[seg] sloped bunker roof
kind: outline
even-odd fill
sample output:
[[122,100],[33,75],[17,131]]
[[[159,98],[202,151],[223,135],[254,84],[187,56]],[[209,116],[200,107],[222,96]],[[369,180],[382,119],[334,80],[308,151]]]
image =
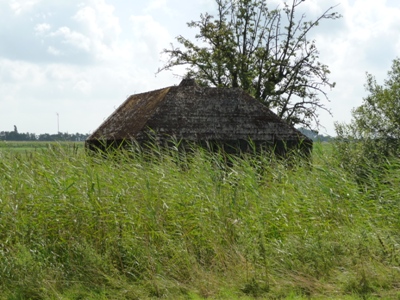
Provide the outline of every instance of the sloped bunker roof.
[[239,88],[217,88],[199,87],[192,79],[184,79],[179,86],[169,87],[149,92],[132,95],[114,111],[86,141],[86,147],[90,149],[104,148],[113,145],[119,145],[133,140],[139,143],[147,142],[155,136],[157,141],[169,141],[173,139],[203,144],[216,143],[220,145],[229,145],[233,147],[239,147],[241,151],[248,150],[250,140],[257,148],[264,145],[282,148],[288,148],[299,147],[306,151],[310,151],[312,147],[312,141],[293,127],[288,125],[274,113],[254,98]]

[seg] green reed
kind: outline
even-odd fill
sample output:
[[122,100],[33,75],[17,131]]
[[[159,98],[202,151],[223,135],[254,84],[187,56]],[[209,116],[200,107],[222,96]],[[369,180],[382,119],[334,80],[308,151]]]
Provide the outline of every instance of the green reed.
[[311,159],[282,160],[265,153],[240,157],[208,152],[195,147],[187,153],[153,147],[153,153],[124,150],[107,158],[100,154],[87,155],[84,150],[55,144],[41,150],[24,152],[0,151],[0,295],[5,299],[144,299],[156,297],[175,299],[223,298],[227,299],[323,297],[349,298],[398,297],[400,228],[399,201],[399,161],[393,160],[386,174],[376,174],[375,186],[360,186],[323,145],[317,144]]

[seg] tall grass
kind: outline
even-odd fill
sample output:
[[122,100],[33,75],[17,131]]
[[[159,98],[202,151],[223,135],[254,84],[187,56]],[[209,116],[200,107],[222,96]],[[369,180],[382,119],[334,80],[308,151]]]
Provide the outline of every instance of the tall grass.
[[400,256],[399,161],[392,161],[387,174],[375,174],[378,179],[373,187],[360,186],[354,178],[343,169],[340,162],[320,145],[316,145],[311,161],[298,159],[290,162],[276,159],[268,155],[250,155],[240,158],[206,151],[196,148],[189,154],[153,149],[159,154],[150,156],[141,152],[124,152],[112,158],[105,158],[100,155],[87,155],[80,149],[51,145],[46,150],[21,153],[0,151],[0,295],[5,299],[144,299],[154,297],[192,299],[207,298],[239,298],[350,297],[400,297]]

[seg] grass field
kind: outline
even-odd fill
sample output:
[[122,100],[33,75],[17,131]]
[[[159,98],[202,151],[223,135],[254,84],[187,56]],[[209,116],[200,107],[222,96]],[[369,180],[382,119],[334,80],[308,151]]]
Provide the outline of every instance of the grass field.
[[267,155],[249,156],[242,159],[209,153],[200,149],[186,155],[170,150],[151,156],[138,152],[107,158],[96,155],[86,155],[81,144],[48,144],[41,147],[28,144],[0,143],[0,299],[254,299],[400,299],[400,160],[391,161],[386,173],[375,174],[368,185],[360,185],[335,157],[332,149],[319,144],[315,145],[311,163],[300,159],[289,162],[274,159]]
[[15,152],[29,152],[39,150],[45,150],[51,147],[69,147],[83,149],[84,142],[56,142],[36,141],[32,142],[26,141],[16,142],[18,141],[0,141],[0,151]]

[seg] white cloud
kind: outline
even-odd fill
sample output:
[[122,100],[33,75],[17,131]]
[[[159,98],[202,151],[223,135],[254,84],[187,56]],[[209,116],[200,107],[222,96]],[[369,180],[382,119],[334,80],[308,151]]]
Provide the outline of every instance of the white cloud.
[[[399,53],[400,37],[398,33],[400,29],[400,7],[389,7],[385,5],[385,1],[343,0],[337,8],[344,18],[333,21],[323,21],[326,23],[331,22],[329,26],[321,28],[316,28],[314,37],[321,54],[320,57],[322,62],[328,65],[331,72],[330,78],[338,84],[328,95],[332,101],[328,106],[332,108],[333,118],[325,116],[325,125],[329,133],[334,134],[333,121],[348,122],[351,118],[351,110],[361,104],[363,97],[367,96],[364,89],[365,73],[369,72],[376,76],[379,81],[384,79],[392,61]],[[325,5],[322,0],[320,6]],[[318,3],[314,0],[314,4]]]
[[89,52],[91,47],[91,42],[90,38],[76,31],[74,31],[69,28],[65,26],[64,26],[51,33],[50,34],[51,37],[61,37],[62,39],[62,43],[68,44],[73,46],[76,48]]
[[104,0],[90,0],[90,5],[86,5],[80,8],[76,14],[73,17],[74,20],[83,25],[87,32],[93,39],[98,40],[104,43],[109,44],[116,40],[120,33],[121,33],[121,29],[119,24],[119,20],[114,14],[114,6],[106,4]]
[[2,82],[6,81],[13,82],[22,82],[24,81],[31,85],[38,85],[44,82],[43,75],[37,74],[40,69],[37,65],[20,61],[14,61],[6,59],[0,59],[0,63],[2,71],[0,76]]
[[47,48],[47,52],[52,55],[55,56],[61,56],[63,54],[62,51],[61,51],[58,49],[52,46],[50,46]]
[[[43,11],[39,10],[32,12],[32,21],[38,21],[33,29],[35,35],[33,36],[34,40],[37,44],[32,47],[32,50],[42,51],[44,58],[48,53],[47,60],[58,61],[62,60],[71,63],[81,64],[96,61],[106,61],[112,58],[116,52],[120,52],[121,42],[120,38],[122,30],[119,23],[119,19],[115,14],[115,10],[114,6],[107,4],[105,0],[88,0],[84,3],[80,3],[76,0],[71,0],[73,1],[60,3],[60,8],[67,13],[61,18],[59,18],[60,12],[51,10],[58,6],[42,6]],[[24,56],[30,56],[26,54]]]
[[151,0],[153,1],[149,1],[149,2],[146,8],[145,7],[145,12],[150,12],[155,10],[159,10],[170,11],[170,10],[168,7],[167,0]]
[[49,32],[51,28],[51,25],[47,23],[39,23],[41,24],[37,24],[34,28],[34,32],[35,30],[36,34],[41,35],[45,34]]
[[133,34],[135,46],[138,55],[149,58],[154,59],[154,58],[158,59],[159,55],[163,48],[167,46],[168,42],[172,40],[166,28],[156,21],[153,17],[149,15],[143,16],[132,16],[131,19],[133,26]]
[[80,80],[74,85],[73,89],[83,94],[88,95],[92,91],[92,87],[91,83],[86,80]]
[[[181,34],[193,41],[196,30],[187,28],[186,22],[199,19],[200,13],[215,12],[215,0],[160,0],[138,1],[108,0],[0,0],[0,21],[8,25],[0,27],[0,36],[9,42],[0,44],[0,94],[0,130],[12,130],[15,123],[21,132],[28,131],[40,133],[56,130],[56,111],[60,113],[60,131],[86,132],[93,130],[130,94],[175,84],[180,80],[172,75],[183,71],[179,68],[173,72],[163,72],[155,78],[154,74],[161,65],[160,52],[172,43],[178,45],[174,37]],[[365,71],[377,76],[378,83],[383,81],[393,59],[400,54],[400,3],[396,0],[336,0],[306,0],[302,6],[308,19],[312,19],[330,6],[340,3],[337,9],[344,17],[337,21],[324,20],[313,32],[320,54],[320,61],[330,67],[332,81],[337,81],[337,86],[329,95],[333,102],[327,104],[333,110],[334,118],[321,113],[322,120],[329,133],[334,133],[333,120],[349,121],[351,108],[359,105],[364,95]],[[270,0],[271,7],[285,0]]]
[[22,0],[18,1],[16,0],[12,0],[11,2],[10,0],[9,6],[14,13],[16,15],[20,15],[27,12],[31,11],[35,6],[41,2],[41,0]]
[[120,45],[119,40],[122,30],[119,23],[119,18],[115,16],[115,10],[114,6],[108,4],[103,0],[90,0],[87,4],[81,5],[76,13],[72,18],[80,27],[82,32],[90,41],[92,57],[100,61],[106,61],[112,58],[119,49]]

